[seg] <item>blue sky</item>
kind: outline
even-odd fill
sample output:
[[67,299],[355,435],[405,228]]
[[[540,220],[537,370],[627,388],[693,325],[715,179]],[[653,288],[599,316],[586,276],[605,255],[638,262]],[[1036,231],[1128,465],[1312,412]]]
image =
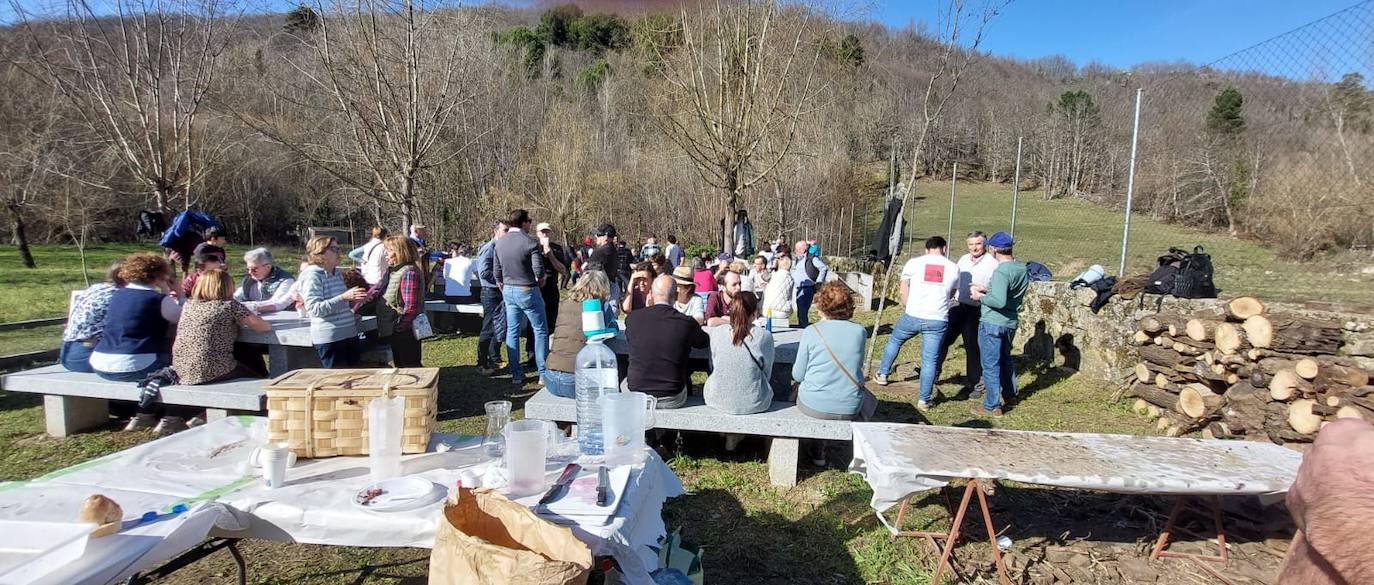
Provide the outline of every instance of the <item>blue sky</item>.
[[[1198,64],[1207,63],[1355,4],[1354,0],[1015,0],[989,26],[983,48],[995,54],[1026,59],[1061,54],[1080,66],[1095,61],[1122,68],[1144,62],[1183,60]],[[899,28],[918,21],[936,22],[942,0],[880,0],[868,17]]]

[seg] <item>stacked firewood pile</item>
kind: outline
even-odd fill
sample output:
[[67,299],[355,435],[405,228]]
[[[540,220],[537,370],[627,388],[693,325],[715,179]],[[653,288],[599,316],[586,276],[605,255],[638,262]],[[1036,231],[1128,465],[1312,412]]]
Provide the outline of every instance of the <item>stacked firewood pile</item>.
[[1278,444],[1310,443],[1324,424],[1337,418],[1356,417],[1374,422],[1374,386],[1370,386],[1371,374],[1350,358],[1337,356],[1342,344],[1341,324],[1267,312],[1264,304],[1255,298],[1243,297],[1226,302],[1224,310],[1188,315],[1157,314],[1140,319],[1135,337],[1141,361],[1137,364],[1129,393],[1138,398],[1134,405],[1136,412],[1158,418],[1157,427],[1172,437],[1199,431],[1206,438],[1236,438],[1271,441]]

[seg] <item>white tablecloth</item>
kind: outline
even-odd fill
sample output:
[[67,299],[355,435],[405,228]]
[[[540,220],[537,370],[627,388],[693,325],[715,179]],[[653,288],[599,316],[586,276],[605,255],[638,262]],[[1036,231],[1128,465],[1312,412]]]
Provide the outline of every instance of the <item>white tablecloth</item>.
[[946,485],[953,478],[1001,479],[1048,486],[1126,493],[1173,495],[1271,495],[1285,492],[1295,479],[1302,455],[1288,449],[1267,443],[1121,435],[1000,430],[885,423],[854,423],[852,472],[862,474],[874,491],[871,504],[885,523],[882,513],[910,494]]
[[[265,417],[232,417],[25,482],[0,483],[0,518],[73,522],[83,500],[94,492],[107,495],[123,506],[126,518],[137,518],[145,511],[167,512],[176,503],[190,503],[189,512],[92,541],[84,557],[46,583],[112,583],[157,566],[192,548],[209,535],[345,546],[432,547],[441,502],[407,512],[380,513],[353,507],[351,497],[370,482],[367,457],[344,457],[302,461],[288,471],[287,485],[272,491],[263,486],[247,463],[252,449],[265,441]],[[573,525],[569,528],[598,555],[614,556],[631,583],[649,583],[648,572],[657,567],[656,543],[666,533],[660,512],[665,499],[685,493],[681,483],[661,459],[650,451],[645,463],[631,475],[624,501],[615,516],[606,525]],[[463,470],[472,470],[490,477],[500,477],[499,463],[484,455],[476,439],[437,434],[430,446],[445,444],[447,451],[404,456],[403,473],[427,478],[445,489],[454,486]],[[549,465],[550,483],[562,465]]]

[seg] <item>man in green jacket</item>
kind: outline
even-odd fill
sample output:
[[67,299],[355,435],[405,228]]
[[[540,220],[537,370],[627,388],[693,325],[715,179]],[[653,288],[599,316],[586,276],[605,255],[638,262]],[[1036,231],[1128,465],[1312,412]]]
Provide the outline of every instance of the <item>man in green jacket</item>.
[[1001,405],[1015,396],[1015,372],[1010,353],[1012,342],[1018,323],[1018,315],[1029,281],[1026,263],[1015,260],[1013,250],[1014,240],[1009,234],[999,231],[986,241],[999,263],[986,287],[971,286],[970,297],[982,304],[978,338],[986,390],[982,406],[973,406],[973,414],[980,416],[1002,416]]

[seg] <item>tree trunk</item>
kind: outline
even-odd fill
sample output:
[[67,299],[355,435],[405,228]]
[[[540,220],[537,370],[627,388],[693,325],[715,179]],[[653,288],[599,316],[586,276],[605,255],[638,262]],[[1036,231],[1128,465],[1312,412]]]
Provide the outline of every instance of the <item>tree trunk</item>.
[[14,239],[18,249],[23,266],[30,269],[37,268],[31,252],[25,226],[20,207],[18,204],[12,202],[7,205],[11,213]]

